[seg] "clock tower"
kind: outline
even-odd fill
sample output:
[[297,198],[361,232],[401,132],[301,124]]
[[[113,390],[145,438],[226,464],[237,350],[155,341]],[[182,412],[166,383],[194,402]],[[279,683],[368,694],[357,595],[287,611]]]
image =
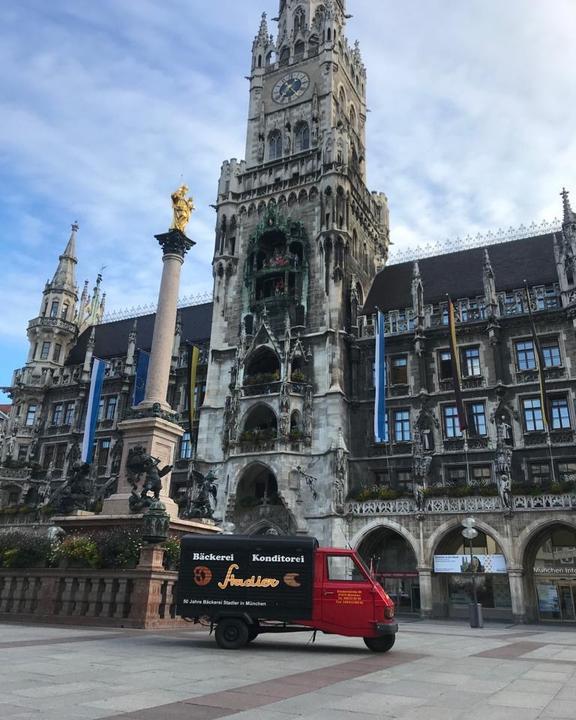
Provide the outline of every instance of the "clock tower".
[[224,161],[218,189],[216,238],[214,258],[214,306],[206,396],[201,413],[197,449],[197,468],[215,471],[219,481],[219,511],[222,519],[235,524],[236,532],[311,533],[326,543],[342,544],[342,505],[348,489],[351,360],[359,309],[373,277],[386,261],[389,239],[387,197],[367,190],[365,153],[366,75],[358,42],[351,47],[345,35],[346,13],[344,0],[280,0],[277,37],[271,35],[265,14],[253,44],[245,160]]

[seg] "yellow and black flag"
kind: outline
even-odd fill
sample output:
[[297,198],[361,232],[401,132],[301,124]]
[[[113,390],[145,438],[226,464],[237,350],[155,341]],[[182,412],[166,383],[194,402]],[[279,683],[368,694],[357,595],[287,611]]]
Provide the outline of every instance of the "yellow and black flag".
[[452,374],[460,431],[465,432],[468,428],[468,422],[461,391],[461,380],[460,357],[458,351],[456,333],[455,310],[452,301],[448,297],[448,310],[451,354],[452,362]]
[[525,281],[525,288],[526,300],[530,322],[534,349],[537,365],[539,384],[540,396],[540,400],[542,411],[542,416],[546,431],[550,430],[550,414],[546,390],[545,375],[545,363],[542,350],[535,326],[534,319],[532,311],[530,294]]
[[197,372],[200,354],[200,348],[193,345],[188,345],[188,402],[189,418],[190,432],[192,433],[196,412],[196,388]]

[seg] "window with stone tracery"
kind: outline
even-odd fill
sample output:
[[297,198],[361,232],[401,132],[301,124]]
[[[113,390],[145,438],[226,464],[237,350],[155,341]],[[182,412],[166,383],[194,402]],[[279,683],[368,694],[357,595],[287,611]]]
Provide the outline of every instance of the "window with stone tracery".
[[310,132],[308,123],[304,122],[300,122],[296,127],[295,132],[295,146],[296,152],[301,152],[309,149],[310,145]]
[[282,136],[279,130],[274,130],[276,131],[271,132],[268,139],[269,151],[269,160],[276,160],[282,158]]
[[294,33],[296,34],[300,32],[304,32],[305,28],[305,15],[304,11],[302,7],[298,7],[295,12],[294,17]]

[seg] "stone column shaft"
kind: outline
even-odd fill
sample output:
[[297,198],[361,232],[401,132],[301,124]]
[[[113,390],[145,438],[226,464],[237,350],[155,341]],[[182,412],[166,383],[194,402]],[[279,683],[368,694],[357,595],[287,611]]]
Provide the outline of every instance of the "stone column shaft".
[[168,405],[166,400],[171,366],[172,355],[181,270],[184,258],[178,254],[168,253],[163,256],[163,268],[158,305],[155,321],[150,360],[145,393],[144,406],[150,406],[158,402],[166,410]]
[[433,599],[432,576],[432,572],[430,568],[421,568],[418,569],[419,573],[420,601],[420,610],[422,618],[431,618],[433,614]]

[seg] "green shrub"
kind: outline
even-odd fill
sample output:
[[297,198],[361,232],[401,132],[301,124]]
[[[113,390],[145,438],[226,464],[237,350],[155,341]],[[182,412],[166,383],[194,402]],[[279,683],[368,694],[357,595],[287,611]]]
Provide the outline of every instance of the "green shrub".
[[91,538],[94,542],[97,548],[99,559],[98,566],[104,568],[134,568],[138,563],[143,542],[142,541],[140,532],[128,529],[114,529],[112,530],[103,530],[92,533]]
[[60,564],[62,561],[70,563],[79,567],[94,568],[98,567],[101,561],[98,547],[94,539],[88,535],[71,535],[63,540],[54,550],[53,559],[56,564]]
[[53,547],[49,538],[35,533],[16,530],[0,532],[0,567],[11,568],[40,568],[48,566],[51,559]]

